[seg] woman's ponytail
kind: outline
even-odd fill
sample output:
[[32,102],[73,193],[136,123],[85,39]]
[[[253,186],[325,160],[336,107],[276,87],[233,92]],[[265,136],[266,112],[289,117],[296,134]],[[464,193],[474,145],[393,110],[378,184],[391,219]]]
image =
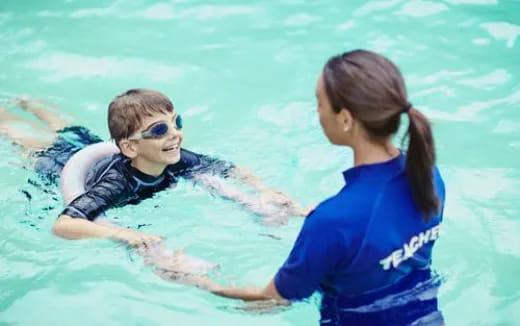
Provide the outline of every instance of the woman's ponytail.
[[402,113],[408,114],[410,122],[407,134],[409,139],[406,163],[406,174],[416,206],[423,214],[425,221],[429,221],[435,213],[439,211],[440,203],[435,192],[433,176],[433,169],[435,162],[435,149],[430,124],[425,116],[409,104],[404,80],[397,66],[386,58],[376,53],[364,50],[355,50],[331,58],[326,64],[322,73],[327,97],[334,111],[339,112],[344,109],[348,109],[351,113],[365,128],[372,140],[379,141],[383,144],[398,131]]
[[406,162],[406,172],[408,180],[414,200],[419,209],[424,215],[424,219],[427,223],[432,217],[432,214],[438,213],[439,207],[439,200],[435,193],[433,177],[433,169],[435,162],[435,153],[434,142],[429,121],[421,112],[415,109],[410,105],[407,111],[410,121],[407,133],[408,137],[408,146]]

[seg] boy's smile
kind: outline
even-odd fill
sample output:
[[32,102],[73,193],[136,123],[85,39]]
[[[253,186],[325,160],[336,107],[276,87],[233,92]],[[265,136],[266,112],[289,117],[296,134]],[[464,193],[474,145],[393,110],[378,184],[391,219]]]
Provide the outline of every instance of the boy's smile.
[[178,115],[174,110],[173,112],[159,113],[152,115],[154,116],[144,118],[142,122],[142,126],[135,135],[145,135],[155,128],[167,128],[167,130],[161,130],[161,132],[165,132],[163,136],[159,137],[130,137],[130,141],[135,152],[132,158],[130,157],[132,161],[131,165],[144,173],[157,176],[163,172],[167,165],[177,163],[180,159],[180,152],[183,135],[182,131],[178,127]]

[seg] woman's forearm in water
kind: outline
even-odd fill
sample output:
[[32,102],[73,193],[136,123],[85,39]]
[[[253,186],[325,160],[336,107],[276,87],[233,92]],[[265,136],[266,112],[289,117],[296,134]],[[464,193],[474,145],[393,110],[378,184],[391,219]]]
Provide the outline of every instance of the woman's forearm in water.
[[289,302],[280,296],[272,279],[264,289],[256,288],[250,288],[231,286],[225,286],[218,283],[205,276],[194,276],[185,280],[191,284],[208,291],[216,295],[232,299],[237,299],[245,301],[277,300],[282,304],[286,304]]
[[211,292],[219,296],[234,299],[238,299],[246,301],[253,301],[268,300],[272,298],[266,296],[261,293],[261,289],[250,289],[235,287],[224,287],[222,288],[215,289]]

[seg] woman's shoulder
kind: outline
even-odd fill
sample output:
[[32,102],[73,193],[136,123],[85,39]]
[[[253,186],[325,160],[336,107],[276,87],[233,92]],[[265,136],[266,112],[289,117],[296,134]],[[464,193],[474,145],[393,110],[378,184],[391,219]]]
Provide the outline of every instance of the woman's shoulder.
[[346,184],[338,193],[322,202],[329,209],[340,212],[344,212],[347,207],[349,211],[356,210],[362,210],[373,203],[373,194],[378,191],[377,187],[371,183],[358,183],[354,184]]
[[370,203],[371,201],[368,196],[363,197],[351,192],[342,190],[336,195],[325,200],[319,204],[309,217],[314,217],[313,223],[326,224],[340,226],[346,226],[353,227],[363,222],[366,218],[366,213],[371,207]]

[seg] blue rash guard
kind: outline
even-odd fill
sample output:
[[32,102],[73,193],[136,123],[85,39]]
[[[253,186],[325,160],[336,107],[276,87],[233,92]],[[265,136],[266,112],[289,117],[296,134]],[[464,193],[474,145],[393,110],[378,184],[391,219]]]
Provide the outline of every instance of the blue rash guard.
[[206,173],[215,174],[226,177],[230,169],[234,167],[232,163],[220,160],[186,150],[181,149],[179,162],[167,166],[162,174],[158,176],[148,175],[132,167],[130,159],[121,154],[116,154],[100,161],[90,171],[86,181],[86,192],[76,198],[66,207],[62,213],[71,217],[84,218],[92,221],[107,210],[111,208],[124,206],[128,204],[136,204],[143,200],[151,197],[156,193],[176,184],[179,178],[191,179],[195,174]]
[[423,215],[415,205],[405,172],[406,155],[402,154],[387,162],[354,167],[343,173],[346,184],[338,194],[322,202],[306,219],[289,256],[274,278],[275,285],[281,296],[290,300],[300,300],[308,297],[316,291],[322,292],[321,311],[321,325],[406,325],[427,315],[440,314],[437,310],[436,296],[422,301],[416,295],[412,301],[409,296],[405,301],[389,300],[390,304],[384,304],[384,299],[414,289],[432,279],[430,269],[433,244],[438,237],[445,199],[444,183],[436,167],[433,171],[435,191],[441,203],[440,213],[427,223],[423,221]]
[[[207,173],[227,177],[234,165],[230,162],[192,152],[182,148],[179,162],[167,166],[162,174],[158,176],[148,175],[132,167],[129,159],[121,154],[115,154],[99,161],[92,167],[87,176],[85,184],[85,193],[77,197],[61,213],[76,218],[83,218],[91,221],[111,208],[124,206],[128,204],[136,204],[145,199],[152,197],[155,193],[175,185],[179,178],[191,179],[194,175]],[[71,156],[86,146],[103,141],[83,126],[69,126],[57,132],[57,137],[52,146],[36,154],[35,169],[45,182],[56,183],[64,166]]]

